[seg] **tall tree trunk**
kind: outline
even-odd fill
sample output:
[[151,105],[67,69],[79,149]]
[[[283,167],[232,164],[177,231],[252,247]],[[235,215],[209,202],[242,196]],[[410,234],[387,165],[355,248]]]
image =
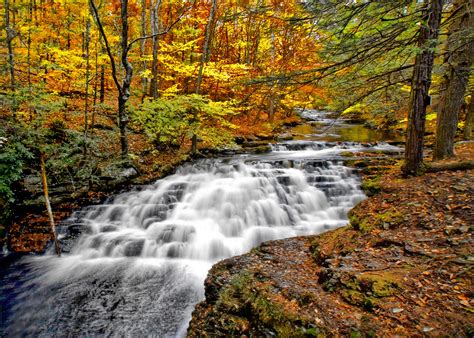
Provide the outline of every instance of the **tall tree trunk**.
[[87,157],[87,141],[88,135],[89,113],[89,84],[90,72],[89,68],[90,58],[89,54],[90,48],[90,32],[91,24],[90,19],[87,13],[86,23],[85,40],[85,49],[86,67],[85,90],[85,96],[84,119],[84,148],[83,146],[84,157]]
[[[269,94],[268,117],[268,122],[273,124],[276,105],[275,91],[276,81],[272,80],[269,90]],[[276,59],[275,37],[274,30],[273,26],[271,26],[271,64],[270,69],[272,77],[273,75],[273,66],[275,65]]]
[[15,88],[15,74],[14,67],[15,63],[13,47],[12,42],[15,36],[15,30],[11,27],[10,22],[10,11],[9,0],[4,0],[5,22],[6,37],[6,41],[8,52],[8,65],[10,76],[10,84],[13,91]]
[[97,8],[93,0],[89,0],[91,11],[103,40],[110,62],[112,70],[112,76],[115,84],[118,90],[118,95],[117,99],[118,103],[118,123],[120,134],[121,153],[123,157],[128,157],[128,145],[127,132],[128,116],[126,106],[128,100],[130,96],[130,89],[133,72],[132,66],[128,60],[128,54],[130,46],[128,43],[128,0],[121,0],[121,24],[122,28],[121,33],[121,62],[125,71],[125,75],[121,85],[118,79],[116,63],[110,47],[102,24],[98,12]]
[[[30,93],[31,91],[31,29],[29,26],[27,36],[27,82]],[[31,1],[31,0],[28,3],[28,18],[30,22],[33,22],[33,5]]]
[[436,139],[433,156],[434,160],[439,160],[454,155],[454,140],[458,122],[458,118],[464,99],[470,72],[474,59],[474,40],[472,36],[474,32],[474,5],[469,5],[467,1],[463,0],[456,0],[453,5],[451,21],[448,28],[448,35],[445,61],[444,64],[446,69],[443,78],[441,90],[437,120]]
[[474,94],[471,90],[470,97],[470,99],[466,106],[466,117],[464,129],[464,140],[471,140],[472,129],[474,121]]
[[105,65],[103,64],[101,65],[100,78],[100,86],[99,101],[102,105],[105,101]]
[[[142,36],[146,36],[147,31],[146,12],[147,9],[146,0],[141,0],[141,34]],[[147,61],[144,59],[146,51],[146,41],[145,39],[141,41],[140,48],[140,53],[142,60],[143,58],[142,65],[142,70],[144,73],[147,69]],[[146,77],[142,77],[142,97],[141,101],[143,102],[144,99],[146,95],[147,87],[147,79]]]
[[46,171],[44,158],[44,154],[40,153],[40,166],[43,189],[45,201],[46,206],[48,215],[50,222],[51,229],[53,236],[55,247],[55,253],[59,256],[61,256],[61,248],[58,239],[54,219],[50,203]]
[[96,124],[96,119],[95,119],[97,107],[98,81],[99,74],[98,71],[98,39],[96,39],[95,46],[95,72],[94,79],[93,100],[93,107],[91,119],[91,129],[94,128],[95,122]]
[[152,5],[150,13],[150,21],[152,40],[152,76],[150,84],[150,90],[149,95],[155,99],[158,98],[158,59],[159,37],[157,34],[160,28],[159,21],[159,13],[161,4],[161,0],[157,0]]
[[425,127],[426,109],[430,102],[429,91],[431,83],[431,78],[434,59],[434,48],[437,42],[441,18],[443,4],[443,0],[425,0],[425,12],[424,17],[427,22],[423,22],[420,27],[418,42],[418,46],[422,51],[416,57],[412,80],[412,85],[410,97],[406,145],[405,150],[405,159],[402,171],[404,175],[418,175],[423,161],[423,147]]
[[119,120],[119,124],[121,147],[122,157],[128,157],[128,142],[127,133],[128,115],[126,109],[126,104],[130,96],[130,89],[133,72],[132,66],[128,60],[128,53],[129,49],[128,42],[128,32],[129,28],[128,23],[128,0],[121,0],[121,18],[122,22],[121,43],[121,57],[122,65],[125,70],[125,76],[123,80],[121,90],[119,90],[118,104],[119,108],[118,114]]
[[[205,39],[203,48],[203,52],[201,58],[196,85],[196,94],[200,94],[203,74],[204,65],[209,61],[210,57],[210,46],[212,30],[213,25],[215,18],[217,6],[217,0],[212,0],[212,4],[207,25],[205,31]],[[195,133],[192,138],[192,148],[191,150],[193,154],[197,154],[197,136]],[[193,117],[194,123],[197,123],[198,115],[197,110],[194,110]]]

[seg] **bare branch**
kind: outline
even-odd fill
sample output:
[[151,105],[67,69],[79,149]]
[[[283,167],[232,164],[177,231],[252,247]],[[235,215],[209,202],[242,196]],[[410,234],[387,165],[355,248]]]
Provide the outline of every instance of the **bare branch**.
[[127,49],[127,53],[131,48],[133,44],[139,41],[148,39],[167,34],[183,17],[194,5],[195,1],[192,5],[183,10],[183,11],[174,22],[163,31],[155,34],[137,38],[131,41],[128,45],[126,51]]
[[111,65],[112,71],[112,76],[115,84],[120,93],[122,92],[122,88],[117,77],[117,72],[116,67],[115,60],[112,54],[109,43],[99,16],[97,8],[93,0],[89,0],[89,4],[91,9],[92,14],[96,23],[105,45],[107,53],[109,57]]

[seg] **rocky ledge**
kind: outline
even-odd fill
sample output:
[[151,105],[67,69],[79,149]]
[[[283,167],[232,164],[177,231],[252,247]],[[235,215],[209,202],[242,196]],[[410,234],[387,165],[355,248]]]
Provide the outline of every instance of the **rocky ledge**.
[[391,168],[381,176],[372,177],[369,186],[375,195],[356,206],[350,213],[351,222],[348,226],[316,236],[294,238],[264,243],[247,254],[222,261],[213,267],[205,282],[206,300],[196,306],[188,331],[188,336],[324,336],[328,335],[361,336],[474,336],[473,272],[474,254],[473,250],[474,212],[473,194],[474,170],[448,171],[407,179],[396,176],[400,168]]

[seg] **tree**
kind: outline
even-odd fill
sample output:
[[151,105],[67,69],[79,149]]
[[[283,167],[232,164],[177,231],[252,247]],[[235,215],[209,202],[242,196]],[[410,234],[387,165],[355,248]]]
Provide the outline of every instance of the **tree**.
[[133,72],[133,68],[128,58],[128,54],[135,43],[147,39],[153,38],[168,33],[172,27],[178,23],[185,11],[181,15],[178,19],[174,22],[165,30],[149,36],[143,36],[128,42],[129,29],[128,18],[128,0],[121,0],[121,10],[120,14],[121,20],[121,28],[120,57],[122,65],[125,71],[125,75],[121,85],[118,79],[116,63],[99,15],[98,10],[93,0],[89,0],[91,11],[103,40],[110,62],[112,70],[112,76],[118,92],[118,121],[120,133],[121,152],[123,157],[127,157],[129,148],[127,134],[127,125],[129,120],[126,106],[130,96],[130,89],[132,81]]
[[[436,138],[433,156],[434,160],[439,160],[454,155],[454,140],[458,122],[458,116],[464,101],[464,97],[466,90],[472,65],[474,61],[474,7],[465,0],[458,0],[453,3],[451,14],[448,20],[448,36],[445,56],[443,66],[445,69],[443,73],[443,80],[441,88],[437,118]],[[467,114],[466,125],[469,125],[469,114]]]
[[128,41],[128,0],[121,0],[121,59],[122,65],[125,71],[125,75],[121,85],[119,82],[117,75],[117,71],[114,57],[111,50],[108,40],[99,16],[97,8],[93,0],[89,0],[89,2],[93,16],[103,39],[107,53],[109,57],[112,69],[112,76],[118,91],[118,121],[120,133],[121,152],[123,157],[128,157],[128,146],[127,131],[128,115],[126,109],[126,105],[130,95],[130,89],[133,73],[133,68],[128,59],[128,54],[130,47]]
[[10,76],[10,84],[13,91],[15,87],[15,63],[13,47],[12,42],[15,36],[15,30],[11,27],[10,16],[10,7],[9,0],[4,0],[5,19],[6,41],[7,46],[8,50],[8,65]]
[[[210,10],[209,17],[206,27],[205,32],[205,37],[203,49],[200,62],[198,74],[196,82],[196,94],[200,95],[201,91],[201,87],[203,74],[204,65],[209,61],[210,53],[210,45],[212,32],[212,28],[214,23],[216,13],[217,5],[217,0],[212,0],[212,5]],[[192,153],[195,154],[197,153],[197,136],[195,132],[192,138]],[[198,122],[197,121],[198,115],[197,109],[193,107],[194,111],[194,123]]]
[[90,32],[91,24],[90,19],[88,14],[86,20],[85,43],[85,54],[86,64],[85,87],[85,94],[84,117],[84,157],[88,156],[87,155],[87,140],[88,136],[89,118],[89,90],[90,72],[89,68],[90,58]]
[[469,140],[471,139],[472,129],[474,121],[474,102],[473,98],[474,94],[471,89],[470,94],[466,103],[466,110],[465,108],[466,114],[465,125],[463,133],[464,139],[465,140]]
[[158,56],[159,40],[159,36],[155,34],[158,33],[160,28],[160,20],[159,13],[161,5],[161,0],[155,0],[155,2],[152,2],[150,10],[150,18],[151,34],[153,35],[152,42],[152,64],[150,90],[150,94],[154,99],[158,98]]
[[415,175],[419,173],[423,160],[423,147],[425,128],[426,108],[430,103],[429,91],[431,83],[431,78],[434,59],[434,48],[436,47],[440,24],[443,4],[443,0],[425,0],[424,14],[419,33],[418,44],[420,51],[416,56],[412,80],[411,92],[410,97],[406,144],[405,149],[405,160],[401,171],[406,175]]

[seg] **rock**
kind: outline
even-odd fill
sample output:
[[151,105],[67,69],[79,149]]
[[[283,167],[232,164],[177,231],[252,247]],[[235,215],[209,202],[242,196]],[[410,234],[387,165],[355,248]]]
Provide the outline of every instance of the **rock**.
[[40,174],[31,174],[26,176],[25,176],[22,182],[23,186],[24,189],[30,193],[34,194],[38,194],[42,193],[42,186],[41,179],[39,175]]
[[293,140],[294,138],[294,136],[290,134],[286,133],[282,134],[277,137],[277,141],[284,141]]
[[258,138],[256,139],[265,140],[270,140],[274,138],[274,136],[270,134],[261,133],[254,135]]

